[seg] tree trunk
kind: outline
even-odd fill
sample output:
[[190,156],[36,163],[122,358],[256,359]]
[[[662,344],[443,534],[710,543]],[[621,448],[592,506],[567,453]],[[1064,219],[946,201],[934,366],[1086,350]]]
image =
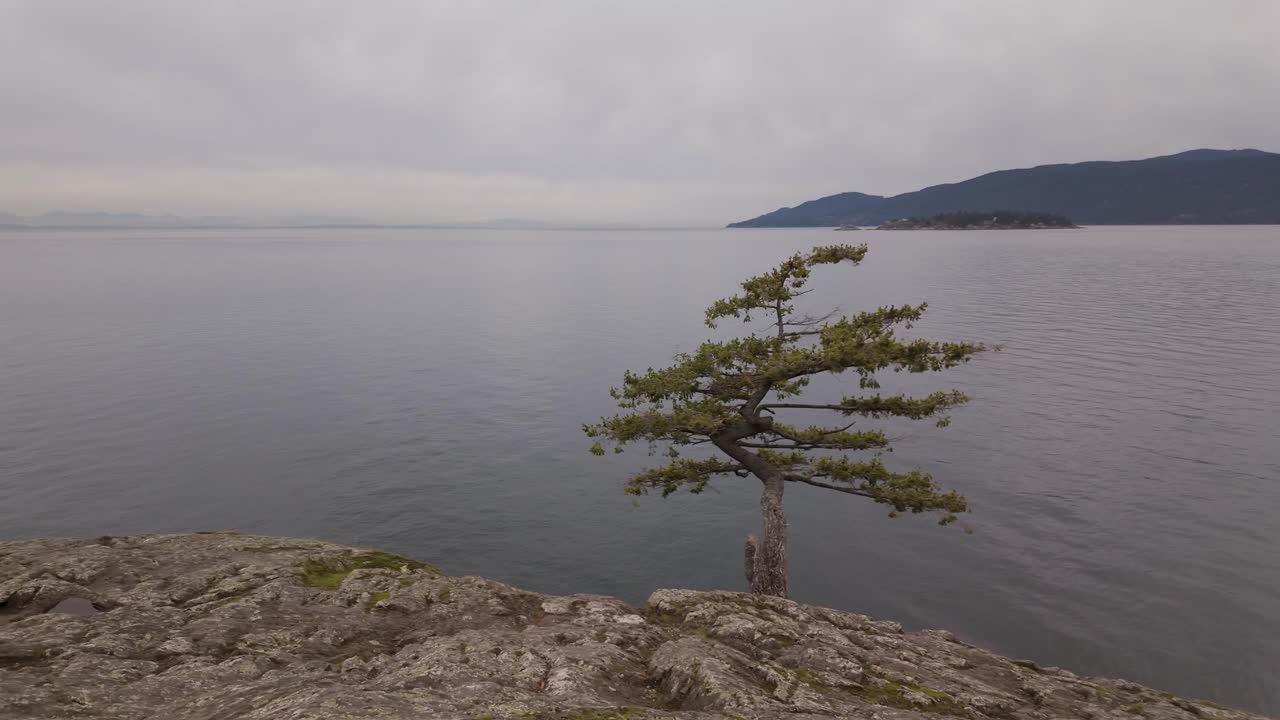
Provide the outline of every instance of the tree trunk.
[[744,556],[747,581],[752,593],[787,597],[786,521],[782,506],[785,481],[782,472],[761,457],[736,444],[743,438],[772,427],[772,418],[749,417],[747,420],[711,437],[717,448],[736,461],[763,482],[763,488],[760,503],[764,529],[763,540],[750,536],[747,541]]
[[745,553],[747,577],[751,592],[786,598],[788,593],[787,585],[786,522],[782,507],[784,482],[781,477],[771,477],[764,481],[760,504],[764,528],[763,541],[753,536],[748,538]]

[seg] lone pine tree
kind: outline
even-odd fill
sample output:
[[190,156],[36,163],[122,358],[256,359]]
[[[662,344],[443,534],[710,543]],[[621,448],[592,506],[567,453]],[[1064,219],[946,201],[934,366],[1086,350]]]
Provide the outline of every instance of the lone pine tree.
[[[726,341],[706,341],[691,353],[677,355],[672,366],[624,375],[622,386],[610,391],[624,412],[583,427],[594,441],[592,452],[603,455],[606,442],[618,453],[628,443],[646,442],[651,451],[665,445],[666,464],[641,471],[627,482],[626,491],[638,495],[657,489],[665,497],[681,489],[700,493],[714,476],[754,477],[762,483],[763,538],[747,537],[745,569],[751,592],[787,597],[787,527],[782,505],[785,486],[791,482],[862,497],[892,507],[891,515],[937,511],[944,526],[968,509],[965,497],[939,488],[930,475],[919,470],[895,473],[881,461],[880,452],[891,450],[889,438],[880,430],[855,428],[858,418],[934,418],[940,428],[948,423],[946,412],[969,399],[959,391],[937,392],[921,397],[864,393],[829,402],[794,402],[817,374],[855,372],[864,392],[880,388],[875,375],[881,371],[931,372],[957,366],[984,349],[981,344],[899,339],[895,327],[909,327],[922,316],[928,305],[889,306],[837,319],[798,314],[793,302],[806,293],[812,270],[819,265],[860,264],[867,251],[867,246],[824,246],[791,257],[770,272],[744,280],[739,294],[718,301],[705,311],[709,328],[730,317],[746,323],[766,319],[769,330]],[[855,420],[831,426],[783,423],[784,416],[826,412]],[[701,445],[719,452],[686,458],[682,454]],[[862,451],[875,453],[858,459],[847,454]]]

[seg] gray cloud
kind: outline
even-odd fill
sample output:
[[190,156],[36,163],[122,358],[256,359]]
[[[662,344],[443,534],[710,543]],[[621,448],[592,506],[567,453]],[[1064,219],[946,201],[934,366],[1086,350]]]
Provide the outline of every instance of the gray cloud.
[[856,2],[466,2],[66,2],[7,0],[0,5],[0,210],[25,213],[64,208],[207,214],[322,213],[395,221],[458,220],[515,216],[561,221],[717,224],[837,191],[899,192],[1006,167],[1089,159],[1133,158],[1204,146],[1280,148],[1280,52],[1273,46],[1280,5],[1272,0],[1027,2],[1023,0]]

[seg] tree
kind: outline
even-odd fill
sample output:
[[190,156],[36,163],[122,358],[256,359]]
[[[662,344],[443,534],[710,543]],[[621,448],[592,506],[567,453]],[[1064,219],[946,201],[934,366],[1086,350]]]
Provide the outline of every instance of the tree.
[[[944,526],[968,509],[965,497],[939,488],[927,472],[893,472],[882,461],[879,453],[891,450],[890,440],[881,430],[853,428],[859,418],[934,418],[940,428],[948,423],[946,412],[969,399],[959,391],[938,392],[922,397],[863,393],[827,403],[794,402],[817,374],[855,372],[864,391],[879,388],[875,373],[886,370],[916,373],[939,371],[965,362],[985,348],[980,344],[899,339],[894,333],[897,326],[908,328],[924,314],[927,304],[891,306],[836,319],[836,311],[822,317],[798,314],[792,301],[806,293],[812,270],[821,265],[860,264],[868,247],[840,245],[815,248],[807,254],[796,254],[771,271],[742,282],[740,294],[715,302],[705,313],[709,328],[730,317],[746,323],[764,317],[769,331],[725,341],[706,341],[695,352],[676,355],[672,366],[624,375],[622,386],[610,392],[625,412],[584,426],[595,454],[604,454],[607,442],[619,453],[628,443],[647,442],[652,453],[664,444],[668,463],[641,471],[627,482],[626,491],[637,496],[657,489],[665,497],[681,489],[699,494],[715,476],[756,477],[762,484],[763,540],[749,535],[745,550],[745,570],[751,592],[787,597],[786,521],[782,505],[785,485],[795,483],[863,497],[892,507],[891,515],[938,511]],[[785,415],[829,411],[854,421],[836,426],[784,424]],[[711,456],[685,457],[683,453],[704,445],[719,451]],[[875,455],[857,460],[846,453],[871,450]]]

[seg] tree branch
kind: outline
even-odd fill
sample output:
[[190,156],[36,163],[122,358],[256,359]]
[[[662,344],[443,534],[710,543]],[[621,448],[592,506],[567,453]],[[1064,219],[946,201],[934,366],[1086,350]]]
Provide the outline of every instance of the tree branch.
[[762,480],[771,474],[775,474],[776,470],[759,455],[742,446],[740,441],[744,438],[749,437],[763,431],[749,422],[744,422],[728,428],[711,438],[715,446],[750,472]]
[[[799,443],[807,443],[812,444],[813,441],[803,439],[789,433],[775,425],[770,431],[786,439]],[[854,426],[856,421],[850,423],[844,427],[825,430],[819,433],[820,436],[827,436],[845,432]]]
[[875,496],[855,488],[838,486],[816,480],[810,477],[798,475],[785,475],[784,480],[791,482],[797,482],[823,488],[854,495],[871,498],[875,498]]
[[799,409],[820,409],[841,412],[850,409],[844,406],[833,404],[815,404],[793,403],[768,403],[757,408],[762,411],[771,410],[778,408]]
[[835,449],[844,449],[828,445],[811,443],[794,443],[782,444],[763,442],[739,442],[738,445],[742,447],[758,449],[784,450],[788,451],[797,450],[805,451],[812,450]]
[[760,387],[748,399],[740,409],[740,414],[745,418],[749,420],[758,420],[758,415],[757,408],[766,396],[771,388],[773,384],[770,380],[762,379]]
[[943,392],[939,391],[924,397],[910,397],[903,395],[884,397],[879,395],[859,397],[844,397],[839,404],[771,403],[762,405],[757,409],[762,412],[772,412],[776,409],[804,409],[827,410],[847,415],[860,415],[870,417],[892,416],[919,419],[933,416],[967,402],[967,396],[957,391]]
[[668,464],[643,470],[632,477],[627,483],[626,492],[633,495],[647,494],[652,489],[659,490],[664,498],[682,488],[696,494],[702,492],[712,476],[722,474],[737,474],[746,470],[743,465],[712,458],[703,460],[683,459],[673,459]]

